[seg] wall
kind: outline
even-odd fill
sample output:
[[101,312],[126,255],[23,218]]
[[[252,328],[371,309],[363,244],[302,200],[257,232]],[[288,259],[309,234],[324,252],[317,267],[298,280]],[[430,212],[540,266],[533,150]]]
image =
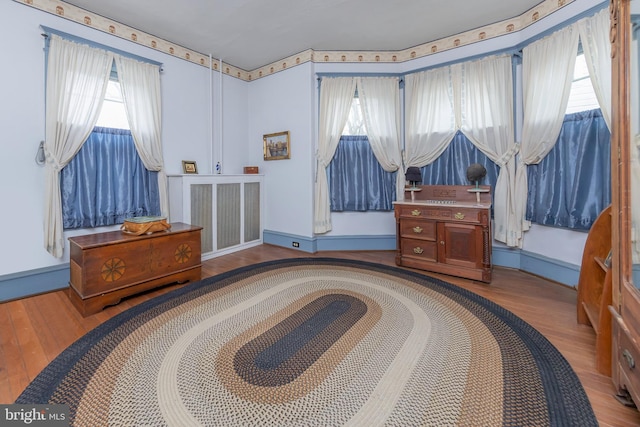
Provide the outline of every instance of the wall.
[[[249,152],[245,155],[249,165],[258,165],[261,173],[265,173],[265,228],[272,232],[303,236],[312,236],[313,204],[313,165],[315,153],[315,79],[312,63],[305,63],[252,82],[249,91]],[[284,131],[290,131],[291,159],[263,161],[263,135]]]
[[[295,194],[296,201],[272,203],[268,197],[268,218],[265,225],[265,242],[291,247],[292,241],[302,241],[301,249],[308,251],[336,249],[395,249],[395,220],[391,212],[367,213],[332,213],[333,230],[325,234],[314,236],[312,231],[313,213],[313,199],[309,205],[299,203],[298,197],[308,200],[305,193]],[[520,32],[446,51],[405,63],[388,64],[316,63],[312,70],[319,74],[405,74],[474,57],[517,49],[554,30],[565,22],[592,14],[608,3],[600,0],[587,0],[572,3],[550,16]],[[530,268],[537,273],[570,285],[576,283],[587,233],[534,225],[525,237],[522,249],[508,248],[497,241],[494,245],[494,263],[526,270]],[[279,72],[277,81],[271,77],[251,83],[250,95],[252,102],[267,103],[277,92],[280,99],[292,100],[305,95],[299,86],[283,84],[297,72],[297,68]],[[273,176],[273,168],[268,168],[268,189],[273,192],[273,186],[290,187],[289,175]],[[305,176],[304,168],[311,164],[312,168],[310,172],[312,180],[315,167],[313,159],[315,148],[308,151],[312,158],[306,161],[295,160],[293,173],[297,176]],[[261,114],[250,114],[251,128],[265,128]],[[314,88],[312,103],[315,110],[310,119],[311,126],[316,126],[318,91]],[[516,115],[517,136],[521,122],[521,108]],[[296,218],[291,218],[291,206],[296,206]],[[516,91],[516,105],[521,104],[520,93]],[[541,260],[546,263],[541,274],[539,267]],[[304,119],[303,115],[296,115],[287,119]],[[300,188],[301,192],[309,191],[310,187]],[[314,147],[317,142],[314,130]],[[310,225],[302,227],[302,222]]]
[[[163,63],[161,81],[163,101],[162,108],[162,128],[166,171],[170,174],[182,173],[181,160],[197,160],[200,173],[209,173],[220,144],[220,128],[224,129],[224,137],[234,143],[224,154],[230,169],[240,170],[247,140],[247,83],[236,79],[225,78],[225,101],[229,108],[224,118],[224,126],[220,126],[219,72],[210,73],[209,69],[86,27],[13,1],[1,1],[0,6],[0,48],[5,58],[0,69],[0,121],[3,131],[0,143],[0,197],[4,206],[0,211],[0,224],[4,224],[2,244],[0,248],[0,279],[14,278],[24,273],[65,267],[68,262],[68,253],[61,259],[54,258],[43,247],[43,231],[44,169],[33,162],[39,142],[44,139],[44,41],[40,24]],[[84,234],[92,230],[84,230],[64,235]],[[210,86],[214,87],[214,98],[210,97]]]
[[[245,165],[259,166],[265,177],[265,240],[290,247],[293,241],[300,241],[302,250],[314,251],[341,247],[385,249],[394,242],[396,227],[391,213],[333,214],[333,231],[323,236],[313,236],[313,191],[318,108],[317,73],[387,73],[402,74],[518,46],[557,25],[603,3],[596,0],[580,0],[572,3],[523,31],[399,64],[349,64],[305,63],[251,82],[245,82],[229,76],[222,77],[208,69],[88,28],[13,1],[0,1],[0,48],[11,65],[0,67],[0,123],[4,131],[0,144],[0,195],[6,207],[0,211],[0,223],[5,225],[0,253],[0,298],[3,281],[15,283],[23,276],[26,290],[34,280],[35,274],[55,270],[67,273],[68,252],[62,259],[56,259],[43,250],[43,168],[34,163],[38,142],[44,139],[44,44],[39,25],[44,25],[161,62],[164,70],[161,77],[163,97],[163,134],[165,163],[168,174],[181,173],[181,160],[197,160],[200,173],[213,173],[215,163],[221,160],[223,173],[240,173]],[[516,251],[495,245],[494,262],[521,268],[522,252],[566,264],[577,272],[586,234],[535,226],[526,236],[523,251]],[[267,161],[262,160],[262,135],[285,130],[291,131],[291,160]],[[63,288],[66,284],[63,273],[57,285]],[[92,231],[84,230],[66,236]]]

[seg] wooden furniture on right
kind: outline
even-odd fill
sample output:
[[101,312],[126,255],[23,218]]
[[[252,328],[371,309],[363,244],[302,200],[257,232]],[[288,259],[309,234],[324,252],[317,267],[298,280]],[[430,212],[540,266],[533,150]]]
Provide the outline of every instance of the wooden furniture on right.
[[[491,196],[488,187],[483,186],[483,192],[477,193],[469,186],[455,186],[436,185],[432,186],[419,186],[420,191],[405,192],[405,201],[394,202],[397,233],[397,244],[396,265],[409,267],[487,282],[491,281],[492,268],[491,259],[492,244],[491,223]],[[480,194],[480,203],[477,202],[476,194]]]
[[578,284],[577,313],[577,320],[579,324],[587,324],[592,326],[596,335],[596,367],[599,373],[611,376],[611,315],[608,308],[611,303],[612,281],[612,273],[609,256],[611,252],[611,205],[604,210],[602,211],[590,229],[584,248]]
[[640,200],[640,179],[634,169],[638,168],[639,149],[636,143],[640,137],[639,81],[640,81],[636,28],[640,20],[640,0],[611,0],[609,9],[611,27],[609,32],[612,44],[611,155],[612,223],[612,296],[609,308],[612,315],[612,380],[617,391],[616,398],[626,406],[640,406],[640,361],[640,294],[638,278],[633,277],[634,261],[632,239],[638,239],[640,232],[639,207],[631,202]]

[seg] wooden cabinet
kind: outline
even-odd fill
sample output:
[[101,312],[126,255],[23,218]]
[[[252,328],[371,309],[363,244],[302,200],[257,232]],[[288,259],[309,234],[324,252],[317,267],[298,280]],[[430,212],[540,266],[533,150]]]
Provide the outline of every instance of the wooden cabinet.
[[637,290],[626,286],[621,289],[620,299],[625,303],[620,308],[620,312],[610,305],[610,309],[613,317],[613,330],[612,343],[613,349],[612,378],[619,391],[616,397],[624,404],[628,406],[637,406],[640,401],[640,358],[640,298]]
[[124,297],[167,284],[201,280],[201,228],[180,223],[173,223],[169,231],[137,236],[126,234],[120,231],[91,234],[69,238],[70,244],[70,287],[67,293],[75,307],[85,316],[96,313],[109,305],[117,304]]
[[477,202],[475,194],[468,192],[469,186],[422,186],[420,192],[414,195],[415,199],[394,203],[397,228],[397,245],[396,264],[403,266],[468,278],[490,283],[492,274],[491,253],[492,245],[490,213],[490,195],[488,191],[482,194],[481,202]]
[[611,331],[612,327],[610,309],[612,290],[612,271],[610,267],[610,262],[607,258],[611,252],[611,205],[601,212],[591,228],[584,247],[578,284],[577,313],[577,320],[579,324],[587,324],[592,326],[596,335],[596,367],[599,372],[606,375],[611,375]]
[[235,175],[197,175],[168,175],[168,182],[170,209],[169,220],[173,221],[187,223],[202,227],[202,259],[204,260],[262,244],[262,218],[264,195],[262,189],[263,176],[257,174]]
[[639,80],[640,82],[637,31],[639,22],[640,0],[610,0],[610,33],[612,44],[611,156],[612,222],[611,304],[609,308],[612,318],[612,380],[617,390],[616,396],[624,405],[640,407],[640,356],[640,278],[633,275],[633,271],[640,268],[640,256],[637,245],[640,234],[640,206],[637,202],[640,198],[640,151],[637,144],[640,139]]

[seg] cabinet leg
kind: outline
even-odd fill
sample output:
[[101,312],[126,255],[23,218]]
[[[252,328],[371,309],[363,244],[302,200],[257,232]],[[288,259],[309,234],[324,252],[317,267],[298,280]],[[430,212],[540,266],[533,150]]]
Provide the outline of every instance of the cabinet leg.
[[621,390],[620,392],[615,395],[616,400],[623,405],[627,407],[629,407],[636,408],[636,404],[635,404],[627,390]]

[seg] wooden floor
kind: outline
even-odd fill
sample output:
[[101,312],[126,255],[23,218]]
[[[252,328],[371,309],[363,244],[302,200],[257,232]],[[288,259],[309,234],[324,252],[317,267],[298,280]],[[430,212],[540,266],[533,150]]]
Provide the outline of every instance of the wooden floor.
[[[640,426],[640,412],[623,406],[614,399],[615,390],[610,379],[595,372],[595,336],[592,328],[576,323],[576,290],[517,270],[495,267],[492,284],[488,284],[441,275],[434,275],[485,297],[513,312],[541,332],[567,359],[578,375],[590,399],[600,425],[613,427]],[[178,287],[174,285],[133,297],[84,319],[70,303],[65,291],[58,291],[0,304],[0,404],[13,402],[34,377],[63,350],[87,332],[113,316],[141,302]],[[277,259],[303,257],[337,257],[394,265],[395,251],[322,252],[313,254],[267,245],[263,245],[203,262],[203,278],[249,264]]]

